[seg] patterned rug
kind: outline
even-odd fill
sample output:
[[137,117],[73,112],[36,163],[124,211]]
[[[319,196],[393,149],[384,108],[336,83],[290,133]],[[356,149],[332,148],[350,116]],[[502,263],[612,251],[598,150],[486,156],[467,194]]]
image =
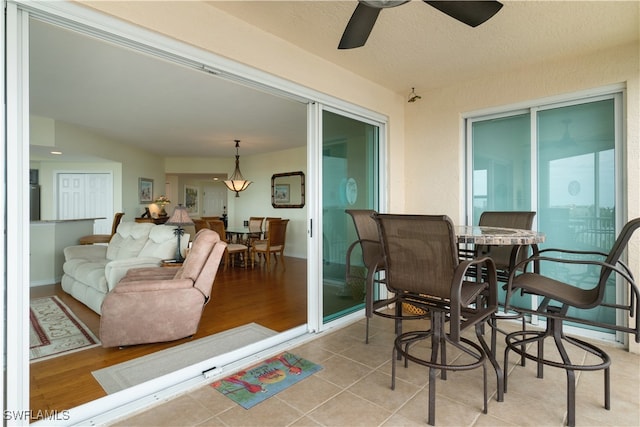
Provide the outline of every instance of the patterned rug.
[[264,361],[246,370],[238,372],[212,384],[211,386],[243,407],[248,409],[318,371],[322,369],[322,367],[295,355],[285,352]]
[[90,330],[73,313],[57,296],[33,299],[30,303],[30,362],[42,361],[47,359],[98,346],[100,342]]

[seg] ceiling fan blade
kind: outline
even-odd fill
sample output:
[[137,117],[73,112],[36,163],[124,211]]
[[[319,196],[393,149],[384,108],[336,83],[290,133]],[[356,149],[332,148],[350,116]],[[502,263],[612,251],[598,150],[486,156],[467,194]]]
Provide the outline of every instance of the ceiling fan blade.
[[500,2],[496,1],[432,1],[424,0],[424,2],[453,18],[470,26],[475,27],[483,23],[495,15],[503,6]]
[[374,8],[359,2],[346,27],[339,44],[338,49],[348,49],[360,47],[365,44],[381,10],[380,8]]

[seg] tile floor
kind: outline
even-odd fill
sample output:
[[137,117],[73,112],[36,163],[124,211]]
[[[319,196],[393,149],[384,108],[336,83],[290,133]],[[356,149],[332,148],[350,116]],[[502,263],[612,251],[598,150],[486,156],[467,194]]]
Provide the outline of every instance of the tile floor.
[[[358,322],[291,350],[295,354],[322,365],[324,369],[247,411],[207,385],[114,424],[121,426],[427,426],[428,368],[414,364],[405,369],[399,364],[395,391],[390,390],[391,373],[392,321],[375,316],[371,323],[370,344],[364,344],[364,320]],[[511,352],[508,374],[508,390],[503,403],[495,400],[496,382],[493,369],[487,369],[490,398],[487,415],[482,413],[482,369],[449,374],[447,381],[437,380],[436,426],[563,426],[566,418],[566,376],[563,370],[545,367],[545,379],[536,379],[534,363],[528,362],[525,367],[517,366],[516,356]],[[603,408],[603,371],[577,373],[576,422],[578,426],[640,426],[640,357],[618,348],[604,346],[613,361],[611,371],[611,411]],[[425,321],[405,322],[405,329],[425,329]],[[503,363],[503,346],[498,350],[499,362]],[[573,358],[584,358],[586,354],[571,353]],[[452,350],[447,357],[457,357]]]

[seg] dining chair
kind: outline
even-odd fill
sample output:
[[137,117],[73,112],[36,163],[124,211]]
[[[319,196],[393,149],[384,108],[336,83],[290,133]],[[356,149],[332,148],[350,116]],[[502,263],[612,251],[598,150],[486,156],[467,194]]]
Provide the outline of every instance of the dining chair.
[[[575,426],[575,404],[576,394],[575,371],[604,371],[604,407],[610,410],[610,368],[611,360],[607,353],[595,345],[564,334],[563,325],[568,321],[583,324],[593,327],[633,334],[636,342],[640,342],[640,311],[637,304],[640,294],[630,269],[621,258],[633,234],[640,226],[640,217],[630,221],[624,226],[609,253],[552,248],[544,249],[518,264],[511,270],[508,280],[505,307],[546,318],[546,328],[542,331],[518,331],[507,334],[504,367],[508,367],[508,353],[513,351],[537,363],[537,378],[543,378],[544,365],[565,369],[567,377],[567,425]],[[596,309],[605,308],[615,311],[616,315],[625,314],[635,325],[619,325],[577,316],[575,311]],[[581,266],[590,274],[584,275],[567,275],[565,280],[546,276],[541,272],[572,265]],[[511,298],[516,291],[538,296],[541,300],[535,309],[511,306]],[[627,303],[617,303],[604,302],[607,286],[619,289],[621,285],[627,287],[628,292]],[[581,355],[579,360],[572,360],[571,348],[588,352],[586,359]],[[556,351],[545,351],[544,343],[547,338],[555,344]],[[539,270],[530,272],[528,266],[533,263],[539,264]],[[505,376],[505,393],[507,389],[507,380]]]
[[251,250],[251,261],[252,265],[255,265],[255,256],[260,254],[264,255],[268,272],[271,271],[271,255],[273,255],[276,263],[278,262],[278,253],[282,261],[283,269],[286,268],[284,258],[284,253],[286,241],[286,231],[289,219],[271,219],[269,222],[269,233],[267,238],[263,240],[255,240],[252,245]]
[[[537,245],[511,245],[489,246],[480,245],[474,248],[474,256],[491,256],[496,266],[498,282],[503,283],[505,290],[508,278],[515,265],[527,258],[530,252],[536,253],[538,249]],[[526,230],[532,230],[536,212],[528,211],[486,211],[481,214],[478,226],[496,227]],[[526,329],[526,320],[524,314],[513,311],[509,313],[499,310],[490,317],[488,322],[491,328],[491,344],[492,352],[496,351],[497,332],[508,334],[498,327],[498,320],[521,320],[522,331]],[[504,302],[499,299],[498,303],[500,307],[504,307]],[[523,356],[520,363],[524,366],[526,360]]]
[[229,242],[227,238],[224,223],[221,219],[207,221],[210,229],[211,229],[219,234],[221,240],[227,243],[227,246],[224,253],[224,267],[225,271],[229,264],[229,260],[231,257],[231,263],[232,267],[235,266],[235,255],[240,253],[243,257],[244,266],[246,270],[249,260],[249,247],[243,244]]
[[[429,385],[428,424],[435,425],[436,372],[440,371],[442,381],[447,379],[446,371],[458,371],[483,368],[483,379],[484,413],[487,413],[487,377],[485,360],[489,360],[495,369],[497,380],[497,401],[503,400],[503,372],[482,336],[482,325],[497,309],[497,282],[495,264],[489,256],[462,261],[458,258],[457,240],[451,219],[444,215],[406,215],[376,214],[375,218],[379,226],[385,263],[387,287],[395,293],[411,296],[414,305],[428,310],[431,316],[430,329],[407,332],[397,336],[394,342],[392,361],[392,390],[395,386],[397,355],[404,359],[405,368],[411,362],[429,367]],[[484,269],[486,273],[483,281],[467,280],[467,270],[471,266]],[[446,355],[448,345],[458,349],[468,356],[448,359]],[[475,327],[476,343],[462,336],[463,331]],[[424,346],[414,345],[428,339],[432,348],[425,352]],[[449,333],[444,327],[449,324]],[[484,293],[487,298],[479,298]]]
[[112,223],[111,234],[96,234],[84,236],[80,237],[79,242],[80,245],[94,244],[103,243],[109,243],[111,239],[116,232],[117,228],[125,214],[121,212],[117,212],[114,216]]
[[199,231],[203,229],[208,229],[209,227],[208,221],[204,219],[200,218],[202,219],[193,219],[195,231],[196,233]]
[[[365,315],[366,319],[365,336],[365,343],[369,343],[369,326],[370,320],[374,314],[382,317],[394,319],[395,323],[395,334],[399,335],[402,330],[402,320],[419,319],[428,317],[428,312],[421,310],[404,315],[403,308],[404,299],[402,294],[391,294],[384,298],[378,298],[379,285],[386,283],[384,276],[385,267],[379,231],[376,221],[373,216],[377,211],[368,209],[351,209],[344,211],[352,217],[358,239],[350,244],[346,253],[346,284],[364,281],[365,299]],[[360,249],[361,261],[366,269],[366,277],[362,277],[359,270],[353,264],[352,258],[356,249]],[[387,307],[394,305],[393,313],[388,312]]]
[[262,230],[265,217],[249,217],[248,227],[249,231],[247,234],[247,246],[251,246],[254,240],[258,240],[262,239],[263,230]]

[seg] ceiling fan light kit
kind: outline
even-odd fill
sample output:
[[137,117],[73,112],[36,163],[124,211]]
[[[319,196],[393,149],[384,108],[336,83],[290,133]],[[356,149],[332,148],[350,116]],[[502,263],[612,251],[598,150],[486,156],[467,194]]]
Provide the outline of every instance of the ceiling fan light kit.
[[415,88],[412,87],[411,93],[409,94],[407,103],[412,103],[422,98],[421,96],[415,93]]
[[[339,43],[338,49],[350,49],[360,47],[365,44],[382,9],[400,6],[409,0],[387,1],[360,0],[350,19]],[[472,27],[480,25],[495,15],[503,6],[499,1],[433,1],[423,0],[424,2],[451,17]]]

